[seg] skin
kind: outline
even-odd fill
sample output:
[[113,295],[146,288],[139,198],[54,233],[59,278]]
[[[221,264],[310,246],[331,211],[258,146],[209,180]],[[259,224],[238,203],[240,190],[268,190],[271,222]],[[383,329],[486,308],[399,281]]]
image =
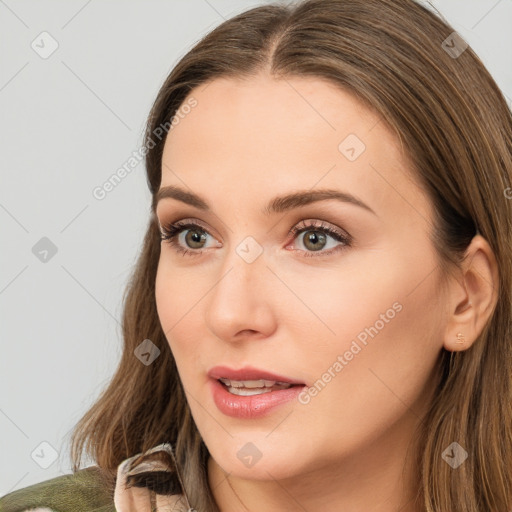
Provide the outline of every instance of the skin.
[[[428,232],[432,225],[432,205],[412,173],[397,139],[380,119],[350,95],[322,79],[298,78],[277,81],[263,73],[249,80],[218,79],[191,92],[198,104],[170,131],[164,146],[161,187],[174,184],[203,197],[213,208],[209,213],[169,197],[160,201],[155,212],[162,226],[184,219],[199,221],[207,232],[201,255],[180,254],[166,241],[162,242],[156,282],[156,299],[159,318],[175,358],[193,418],[209,450],[208,481],[221,512],[313,510],[355,512],[386,512],[422,510],[413,503],[416,465],[405,458],[408,447],[414,452],[415,431],[424,415],[436,381],[439,356],[442,350],[466,350],[473,343],[495,305],[496,262],[487,242],[479,234],[473,240],[459,278],[450,278],[447,287],[441,288],[442,276]],[[348,363],[306,405],[294,400],[257,419],[234,419],[219,412],[208,389],[208,368],[221,364],[237,368],[250,365],[298,379],[311,386],[343,355],[366,327],[374,326],[396,302],[402,306]],[[272,197],[300,190],[313,190],[328,188],[349,192],[374,209],[374,214],[360,207],[330,199],[266,217],[260,211]],[[353,245],[345,246],[328,235],[322,249],[314,252],[305,231],[294,237],[287,232],[301,221],[319,221],[350,234]],[[367,148],[352,162],[337,147],[350,134],[356,134]],[[248,236],[255,238],[263,252],[254,262],[248,264],[235,249]],[[249,441],[263,454],[255,464],[248,468],[236,454]],[[187,249],[198,252],[202,244],[193,242],[185,229],[177,242]],[[465,345],[456,344],[458,331],[465,335]],[[324,255],[333,247],[343,247],[339,251]]]

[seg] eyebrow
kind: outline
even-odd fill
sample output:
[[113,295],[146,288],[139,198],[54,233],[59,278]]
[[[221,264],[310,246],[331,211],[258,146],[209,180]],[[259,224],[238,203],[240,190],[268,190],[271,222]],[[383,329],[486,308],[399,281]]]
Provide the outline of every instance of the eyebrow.
[[[266,216],[284,212],[320,201],[332,199],[355,205],[377,215],[373,209],[356,197],[349,193],[333,189],[319,189],[315,190],[298,191],[271,199],[267,205],[262,209],[261,213]],[[204,211],[210,211],[211,209],[207,201],[195,193],[187,191],[176,186],[167,186],[161,188],[156,194],[154,200],[154,210],[161,199],[171,198],[182,202]]]

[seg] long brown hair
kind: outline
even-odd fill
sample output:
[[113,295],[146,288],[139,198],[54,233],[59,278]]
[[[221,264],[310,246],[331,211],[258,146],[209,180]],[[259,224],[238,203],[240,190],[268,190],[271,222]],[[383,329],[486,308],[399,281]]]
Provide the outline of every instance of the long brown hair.
[[[160,187],[165,136],[154,136],[173,119],[195,87],[219,77],[250,78],[263,71],[276,78],[303,77],[327,79],[372,109],[396,134],[411,165],[436,209],[432,240],[442,268],[448,272],[458,267],[472,238],[477,232],[489,242],[499,267],[498,302],[484,330],[470,349],[454,353],[444,350],[440,362],[442,376],[427,416],[423,419],[417,469],[423,507],[426,512],[465,512],[506,511],[512,508],[512,260],[510,252],[512,245],[512,115],[501,91],[471,47],[463,48],[452,27],[435,12],[412,0],[303,0],[290,5],[267,5],[254,8],[225,21],[197,43],[174,68],[159,91],[147,121],[145,138],[147,181],[153,198]],[[172,355],[158,318],[155,300],[155,280],[160,251],[160,236],[153,205],[140,254],[124,296],[123,326],[124,352],[112,380],[95,403],[74,428],[71,449],[75,472],[79,468],[84,449],[114,482],[117,465],[126,458],[166,441],[173,445],[191,505],[200,512],[218,512],[207,481],[207,449],[193,421]],[[135,347],[148,338],[162,351],[153,364],[146,366],[134,355]],[[454,471],[442,458],[443,451],[455,441],[469,453],[465,462]],[[454,55],[453,48],[463,50]]]

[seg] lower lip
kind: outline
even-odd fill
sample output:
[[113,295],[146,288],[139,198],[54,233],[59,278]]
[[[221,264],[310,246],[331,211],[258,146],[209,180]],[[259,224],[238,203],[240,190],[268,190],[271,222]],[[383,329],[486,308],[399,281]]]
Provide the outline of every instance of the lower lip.
[[304,388],[304,385],[295,385],[289,388],[248,396],[235,395],[231,393],[216,379],[211,379],[210,382],[214,401],[219,410],[225,415],[237,418],[250,419],[261,417],[267,414],[273,409],[296,398]]

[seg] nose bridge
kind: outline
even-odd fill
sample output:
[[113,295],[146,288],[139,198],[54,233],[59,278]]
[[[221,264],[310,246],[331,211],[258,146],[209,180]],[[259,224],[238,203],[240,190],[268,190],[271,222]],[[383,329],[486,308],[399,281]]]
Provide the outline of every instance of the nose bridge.
[[266,267],[266,262],[263,247],[252,237],[248,236],[236,245],[232,246],[226,255],[217,281],[212,291],[208,305],[207,320],[210,329],[219,337],[225,339],[232,339],[238,332],[247,330],[262,331],[267,331],[269,327],[268,322],[271,317],[270,311],[271,307],[268,301],[271,295],[265,292],[266,284],[265,279],[269,279],[273,276]]
[[226,295],[231,298],[236,300],[238,298],[245,302],[254,300],[258,300],[258,295],[261,294],[265,271],[267,271],[263,247],[251,236],[247,236],[239,243],[230,247],[229,251],[226,255],[219,278],[214,295]]

